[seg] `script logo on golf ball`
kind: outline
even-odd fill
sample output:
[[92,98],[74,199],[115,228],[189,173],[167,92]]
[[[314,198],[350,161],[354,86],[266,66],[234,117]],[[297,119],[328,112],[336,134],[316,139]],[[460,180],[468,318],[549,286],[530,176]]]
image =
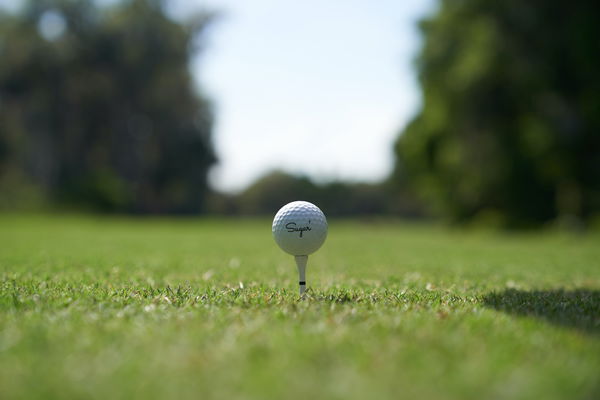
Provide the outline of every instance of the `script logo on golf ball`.
[[298,227],[296,222],[290,222],[285,225],[286,228],[288,232],[292,233],[293,232],[299,232],[299,237],[302,238],[303,236],[303,232],[312,230],[311,229],[310,225],[311,223],[310,219],[307,224],[310,226]]
[[324,214],[318,207],[311,203],[304,201],[296,201],[286,205],[279,210],[274,219],[272,227],[272,231],[276,242],[284,251],[293,255],[308,255],[313,253],[321,247],[325,240],[327,235],[327,222]]

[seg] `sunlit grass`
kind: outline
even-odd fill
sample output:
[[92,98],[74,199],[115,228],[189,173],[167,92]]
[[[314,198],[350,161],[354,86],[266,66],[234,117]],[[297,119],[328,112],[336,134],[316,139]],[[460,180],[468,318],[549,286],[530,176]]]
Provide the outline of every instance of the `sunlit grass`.
[[282,253],[271,240],[269,220],[189,220],[22,216],[1,216],[0,225],[0,398],[361,398],[594,398],[600,394],[600,237],[596,234],[577,236],[548,232],[541,234],[510,234],[453,231],[398,222],[376,223],[330,221],[330,235],[323,249],[309,259],[307,278],[310,290],[304,299],[298,298],[293,258]]

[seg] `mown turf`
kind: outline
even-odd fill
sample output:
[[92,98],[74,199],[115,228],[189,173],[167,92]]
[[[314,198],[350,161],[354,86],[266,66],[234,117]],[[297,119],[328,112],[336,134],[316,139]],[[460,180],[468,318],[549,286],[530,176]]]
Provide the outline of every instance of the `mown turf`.
[[377,223],[330,221],[330,235],[323,249],[310,258],[307,276],[310,293],[303,301],[297,295],[294,260],[280,251],[271,239],[269,220],[152,220],[0,215],[0,398],[62,398],[111,399],[147,398],[290,399],[346,399],[439,398],[443,399],[600,398],[600,235],[575,236],[557,233],[511,234],[454,231],[395,222]]

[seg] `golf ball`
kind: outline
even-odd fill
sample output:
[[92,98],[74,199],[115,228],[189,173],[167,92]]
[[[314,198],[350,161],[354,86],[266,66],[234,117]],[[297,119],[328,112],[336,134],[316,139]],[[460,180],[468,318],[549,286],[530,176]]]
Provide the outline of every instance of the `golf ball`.
[[326,238],[328,225],[324,214],[318,207],[311,203],[304,201],[294,201],[284,206],[278,211],[273,220],[272,229],[274,239],[281,249],[290,254],[295,256],[312,254],[321,247]]

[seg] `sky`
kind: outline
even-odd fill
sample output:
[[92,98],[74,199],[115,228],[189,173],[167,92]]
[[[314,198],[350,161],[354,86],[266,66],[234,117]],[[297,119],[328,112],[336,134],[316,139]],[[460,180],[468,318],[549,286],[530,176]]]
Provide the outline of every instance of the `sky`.
[[[207,47],[192,68],[202,89],[214,100],[216,115],[214,142],[220,164],[211,171],[211,182],[216,189],[232,192],[239,191],[264,174],[275,169],[306,175],[321,182],[339,179],[371,182],[384,179],[393,167],[392,145],[402,128],[418,111],[420,96],[413,63],[421,42],[416,22],[433,10],[434,0],[327,0],[207,0],[194,2],[199,6],[220,10],[222,15],[208,35]],[[193,1],[183,0],[174,3],[173,13],[185,14]]]
[[[394,162],[392,146],[401,130],[417,112],[421,100],[413,62],[421,43],[416,21],[434,11],[434,0],[198,0],[171,0],[171,14],[182,17],[196,9],[219,10],[220,15],[205,39],[205,49],[190,66],[199,88],[212,99],[215,111],[214,144],[219,161],[210,174],[211,185],[220,191],[235,192],[242,190],[263,175],[275,169],[308,176],[318,182],[337,180],[372,182],[384,179],[390,172]],[[14,5],[20,1],[0,0],[0,5]],[[116,0],[100,0],[109,4]]]

